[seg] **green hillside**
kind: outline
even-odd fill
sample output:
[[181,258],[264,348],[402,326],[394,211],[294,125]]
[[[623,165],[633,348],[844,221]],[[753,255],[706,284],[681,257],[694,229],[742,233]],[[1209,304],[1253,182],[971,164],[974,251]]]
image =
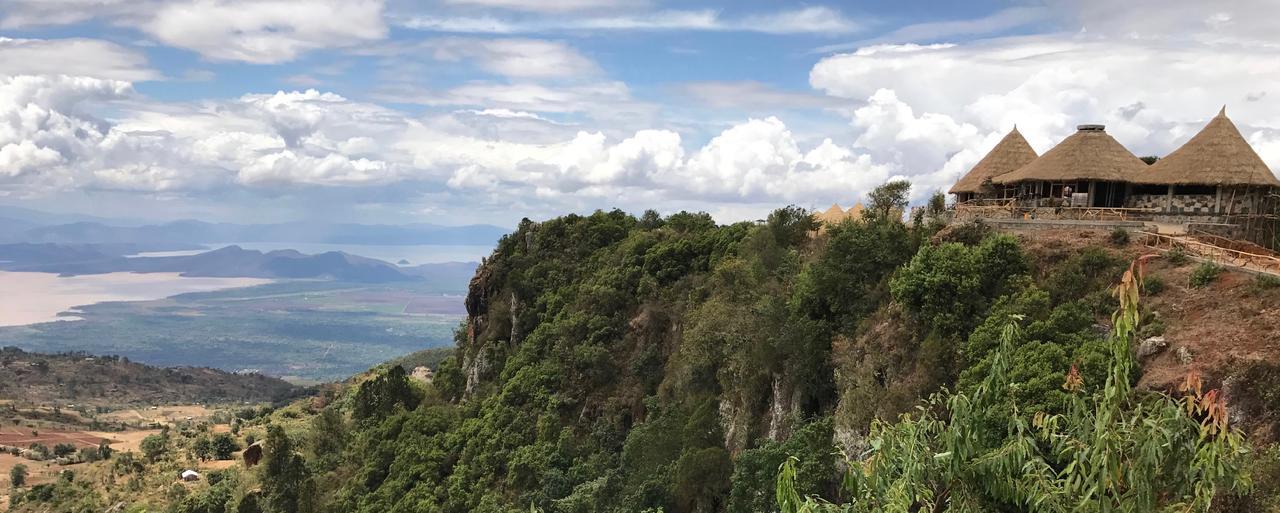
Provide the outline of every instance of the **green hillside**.
[[[1237,429],[1264,426],[1267,413],[1228,429],[1223,397],[1207,391],[1221,379],[1206,376],[1203,389],[1169,395],[1133,387],[1146,369],[1130,355],[1130,345],[1166,330],[1156,313],[1139,306],[1138,291],[1155,295],[1156,277],[1111,291],[1138,251],[1120,237],[1082,235],[1031,243],[975,225],[944,226],[940,199],[902,223],[906,184],[893,182],[872,193],[864,218],[822,228],[801,208],[779,209],[762,222],[717,226],[707,214],[631,215],[616,211],[522,223],[477,271],[467,298],[468,319],[429,385],[407,378],[401,366],[388,365],[311,400],[244,423],[266,437],[271,463],[220,478],[234,485],[189,487],[171,497],[172,511],[542,512],[979,511],[1207,511],[1265,511],[1276,504],[1279,461],[1275,450],[1250,450]],[[1171,262],[1160,270],[1170,276],[1187,272]],[[27,501],[19,511],[38,511],[39,501]],[[1275,411],[1264,398],[1248,406]]]

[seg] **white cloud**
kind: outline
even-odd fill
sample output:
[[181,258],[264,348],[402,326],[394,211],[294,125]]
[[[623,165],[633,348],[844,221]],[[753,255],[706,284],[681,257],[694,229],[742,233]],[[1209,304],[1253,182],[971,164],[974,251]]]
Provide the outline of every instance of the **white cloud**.
[[0,28],[18,28],[71,24],[100,19],[114,25],[137,29],[150,38],[145,44],[158,43],[194,51],[209,59],[264,64],[290,61],[307,51],[325,48],[345,47],[385,38],[387,30],[383,14],[384,0],[13,0],[0,0]]
[[[855,101],[871,97],[871,105],[888,90],[901,107],[932,113],[912,124],[855,121],[865,132],[859,146],[900,149],[905,157],[899,160],[911,174],[934,176],[929,180],[942,184],[965,169],[959,160],[975,160],[970,153],[1016,125],[1041,153],[1072,132],[1078,123],[1104,123],[1111,134],[1137,154],[1166,154],[1180,144],[1224,104],[1246,135],[1264,127],[1280,127],[1280,104],[1247,101],[1267,91],[1267,84],[1280,83],[1280,61],[1258,47],[1233,44],[1172,44],[1165,41],[1072,34],[996,38],[964,44],[872,46],[823,59],[811,70],[810,81],[815,88]],[[914,129],[917,136],[936,131],[936,141],[922,146],[912,144]],[[945,135],[964,125],[973,130]],[[1267,145],[1257,147],[1265,156]]]
[[595,62],[564,42],[520,38],[492,39],[461,37],[442,37],[412,43],[398,42],[357,49],[351,53],[358,55],[376,56],[384,59],[386,67],[392,70],[404,69],[406,59],[417,58],[425,54],[438,61],[450,63],[450,67],[455,67],[458,63],[472,65],[485,72],[508,77],[525,79],[556,78],[580,78],[596,74],[600,71]]
[[13,178],[29,172],[54,165],[60,162],[62,158],[58,152],[50,148],[38,146],[29,140],[10,142],[0,146],[0,173]]
[[382,17],[382,2],[378,0],[308,0],[304,2],[276,0],[249,1],[243,0],[191,0],[184,2],[166,4],[139,27],[160,42],[171,46],[193,50],[208,58],[256,63],[276,63],[288,61],[307,51],[322,48],[348,46],[385,37],[387,30]]
[[159,78],[159,74],[148,67],[145,57],[136,52],[111,42],[93,39],[74,38],[70,39],[16,39],[0,37],[0,75],[63,75],[82,76],[129,81],[151,80]]
[[631,8],[642,7],[649,2],[642,0],[445,0],[444,3],[452,5],[494,8],[534,12],[548,12],[559,13],[586,10],[596,10],[610,8]]
[[826,53],[853,50],[881,43],[899,43],[910,42],[915,43],[937,41],[958,36],[977,36],[993,34],[1038,23],[1048,22],[1054,10],[1043,6],[1016,6],[997,11],[983,17],[972,19],[935,21],[912,24],[893,30],[887,34],[870,39],[856,42],[827,45],[814,49],[813,53]]
[[792,91],[780,89],[757,81],[702,81],[686,83],[680,86],[683,91],[697,100],[703,105],[719,108],[743,108],[755,110],[776,109],[814,108],[832,107],[848,103],[847,101],[806,91]]
[[65,77],[0,76],[0,168],[5,169],[0,185],[18,183],[50,184],[62,181],[61,171],[66,163],[97,154],[97,147],[105,138],[103,122],[81,113],[85,102],[121,100],[132,92],[129,83],[97,79]]
[[290,150],[264,155],[241,168],[237,175],[237,182],[252,185],[262,184],[269,185],[366,185],[390,181],[395,178],[391,168],[386,162],[364,158],[354,159],[335,153],[330,153],[320,156],[300,155]]
[[72,24],[98,17],[134,17],[155,8],[154,2],[146,0],[0,0],[0,28],[9,29]]
[[410,29],[439,32],[504,34],[591,31],[713,31],[752,32],[776,34],[822,34],[831,35],[848,34],[862,30],[863,26],[832,8],[815,6],[735,17],[725,17],[717,10],[664,10],[620,15],[573,17],[560,16],[529,19],[501,18],[490,16],[409,15],[400,17],[395,23]]
[[529,82],[500,83],[496,82],[471,82],[443,91],[435,91],[413,88],[385,89],[374,96],[381,101],[451,107],[462,106],[546,114],[564,114],[586,115],[597,121],[622,129],[636,124],[648,122],[655,107],[633,100],[626,83],[613,81],[553,85]]
[[546,201],[561,202],[573,198],[606,198],[621,201],[654,201],[662,203],[699,200],[711,203],[782,203],[819,204],[835,201],[850,203],[891,175],[891,166],[875,164],[869,157],[827,140],[805,152],[782,121],[775,118],[749,120],[727,129],[690,155],[686,153],[680,134],[665,130],[642,130],[615,142],[599,132],[581,132],[567,141],[545,144],[527,144],[445,135],[428,126],[418,126],[400,145],[413,154],[416,168],[454,168],[446,184],[456,189],[529,191]]

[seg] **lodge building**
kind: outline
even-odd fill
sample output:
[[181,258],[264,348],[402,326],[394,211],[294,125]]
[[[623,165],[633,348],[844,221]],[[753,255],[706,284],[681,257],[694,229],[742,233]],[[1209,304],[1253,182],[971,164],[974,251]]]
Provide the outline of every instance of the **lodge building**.
[[998,216],[1059,219],[1118,219],[1205,225],[1232,225],[1254,217],[1275,218],[1280,197],[1280,182],[1225,114],[1225,108],[1199,132],[1178,149],[1149,166],[1108,134],[1103,125],[1080,125],[1076,132],[1039,157],[1015,128],[948,191],[956,196],[956,215],[986,217]]

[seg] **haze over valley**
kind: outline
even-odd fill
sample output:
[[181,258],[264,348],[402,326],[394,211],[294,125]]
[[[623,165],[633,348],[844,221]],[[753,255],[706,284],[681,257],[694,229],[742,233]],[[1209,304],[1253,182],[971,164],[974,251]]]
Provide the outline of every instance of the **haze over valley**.
[[[0,245],[0,343],[33,351],[86,351],[97,354],[116,354],[154,365],[207,366],[234,372],[257,372],[299,381],[336,380],[397,356],[452,343],[452,332],[464,316],[462,300],[477,264],[504,230],[490,225],[449,228],[429,225],[377,226],[298,223],[283,225],[227,225],[192,221],[135,225],[111,219],[45,224],[59,216],[25,209],[0,210],[16,218]],[[224,241],[251,240],[243,246]],[[368,257],[355,250],[387,259]]]

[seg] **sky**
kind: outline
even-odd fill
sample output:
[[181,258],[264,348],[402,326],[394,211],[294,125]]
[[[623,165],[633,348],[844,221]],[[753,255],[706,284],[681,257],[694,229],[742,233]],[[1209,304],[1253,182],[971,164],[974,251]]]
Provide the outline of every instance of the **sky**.
[[1099,123],[1137,155],[1164,155],[1183,143],[1223,106],[1268,165],[1280,170],[1280,33],[1272,26],[1280,7],[1274,0],[1038,0],[787,2],[772,0],[255,0],[0,0],[0,205],[160,221],[190,218],[232,222],[321,221],[514,225],[520,220],[607,209],[710,212],[720,222],[758,219],[788,203],[814,209],[852,204],[887,179],[908,178],[915,202],[947,188],[1015,125],[1041,153],[1085,123]]

